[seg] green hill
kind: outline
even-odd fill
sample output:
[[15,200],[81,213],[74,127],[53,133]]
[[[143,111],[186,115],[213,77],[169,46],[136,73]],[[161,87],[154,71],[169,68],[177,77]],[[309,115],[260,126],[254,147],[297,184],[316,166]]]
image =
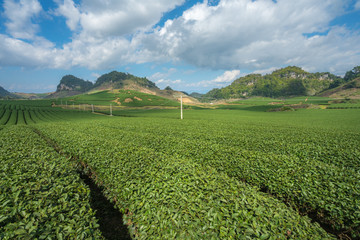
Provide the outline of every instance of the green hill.
[[360,97],[360,77],[359,77],[352,80],[332,89],[327,90],[321,93],[320,95],[325,97],[340,98],[359,99]]
[[293,66],[280,69],[266,75],[256,74],[250,74],[236,80],[229,86],[219,89],[217,88],[210,91],[202,97],[212,99],[218,99],[241,98],[252,96],[275,97],[298,96],[308,95],[309,96],[313,96],[330,87],[332,83],[339,82],[343,79],[328,72],[320,73],[310,73],[305,71],[298,67]]
[[139,87],[154,89],[158,89],[158,87],[154,83],[150,81],[146,78],[142,78],[126,73],[114,71],[111,72],[103,75],[99,77],[94,85],[95,90],[96,89],[107,88],[120,89],[130,85],[136,85]]
[[131,90],[118,89],[116,90],[106,90],[100,91],[84,94],[68,97],[62,100],[63,104],[67,101],[67,103],[70,107],[72,104],[77,105],[81,104],[96,105],[100,105],[104,106],[112,104],[112,106],[140,107],[149,106],[179,106],[179,102],[162,97],[154,95]]
[[52,93],[45,98],[58,98],[76,95],[81,94],[90,90],[94,87],[92,82],[83,80],[72,75],[67,75],[63,77],[62,78],[59,84],[58,84],[56,92]]
[[62,98],[70,96],[82,94],[86,92],[93,91],[103,90],[120,89],[129,89],[141,91],[143,87],[144,88],[152,90],[159,90],[154,83],[145,78],[141,78],[127,73],[113,71],[99,77],[94,84],[92,82],[83,80],[72,75],[67,75],[63,77],[57,87],[56,92],[50,95],[49,98]]
[[89,81],[86,81],[82,79],[76,77],[72,75],[65,75],[61,80],[58,86],[57,87],[57,91],[65,90],[68,91],[76,91],[85,92],[93,88],[93,83]]
[[[107,105],[112,101],[121,106],[175,106],[182,95],[183,97],[183,101],[188,104],[197,103],[196,99],[189,96],[184,93],[173,90],[169,88],[161,90],[152,82],[145,78],[135,76],[128,73],[113,71],[99,77],[93,85],[90,81],[86,81],[70,75],[65,76],[61,79],[56,92],[48,96],[48,98],[61,98],[66,101],[67,100],[75,102],[102,105],[100,104]],[[85,102],[89,100],[94,102]],[[129,92],[130,95],[126,94]]]

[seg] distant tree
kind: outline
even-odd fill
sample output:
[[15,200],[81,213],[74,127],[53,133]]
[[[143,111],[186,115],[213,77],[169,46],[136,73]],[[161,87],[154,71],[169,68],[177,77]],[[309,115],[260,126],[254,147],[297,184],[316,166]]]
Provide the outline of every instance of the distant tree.
[[348,82],[356,78],[360,77],[360,66],[358,66],[354,67],[351,71],[346,72],[345,76],[344,77],[344,81],[347,82]]
[[169,86],[168,86],[163,90],[172,91],[174,90]]
[[288,85],[284,90],[283,94],[280,95],[295,95],[299,96],[306,95],[306,89],[301,79],[295,79],[291,81],[290,81]]
[[206,94],[205,93],[205,97],[211,99],[211,98],[214,99],[222,99],[224,98],[222,94],[221,89],[217,88],[215,88],[213,89]]

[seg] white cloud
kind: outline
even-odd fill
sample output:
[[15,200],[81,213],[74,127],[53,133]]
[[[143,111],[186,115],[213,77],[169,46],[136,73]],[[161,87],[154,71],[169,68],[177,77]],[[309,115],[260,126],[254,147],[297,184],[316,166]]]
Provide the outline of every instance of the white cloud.
[[53,45],[46,40],[42,38],[36,38],[36,42],[32,44],[0,34],[0,65],[5,66],[16,66],[33,67],[37,68],[42,67],[51,67],[54,61],[54,56],[56,56],[57,50],[53,49]]
[[113,68],[119,64],[119,63],[128,61],[129,57],[134,50],[129,41],[124,38],[110,39],[103,40],[93,37],[88,37],[80,36],[76,39],[74,39],[71,43],[64,45],[63,49],[59,53],[59,60],[56,64],[60,67],[68,65],[73,66],[77,66],[86,67],[92,69],[109,69]]
[[226,71],[221,75],[211,80],[205,80],[193,83],[189,83],[185,85],[188,87],[207,88],[223,87],[228,85],[235,80],[241,76],[241,74],[240,70],[234,70],[230,71]]
[[149,79],[150,80],[156,83],[158,87],[163,88],[167,86],[173,86],[171,87],[178,86],[183,81],[179,79],[173,80],[170,79],[171,75],[177,72],[177,69],[173,68],[165,68],[163,70],[165,71],[161,72],[157,72],[148,77]]
[[18,1],[12,0],[8,0],[4,2],[4,14],[7,19],[5,25],[8,31],[13,38],[31,39],[35,37],[35,35],[39,29],[39,27],[37,24],[33,24],[31,20],[33,17],[38,15],[42,10],[40,3],[36,0],[22,0]]
[[56,14],[64,16],[67,20],[66,19],[66,23],[70,30],[74,31],[75,30],[78,28],[80,19],[80,12],[79,10],[72,0],[64,0],[62,3],[57,0],[57,2],[59,6],[57,10],[56,9]]
[[[351,68],[353,64],[360,61],[360,32],[339,31],[338,27],[329,27],[331,20],[344,13],[347,1],[335,0],[316,2],[310,0],[294,1],[279,0],[275,3],[269,0],[254,1],[250,0],[237,1],[233,0],[223,0],[216,6],[210,6],[206,3],[196,5],[185,12],[181,17],[167,22],[163,28],[156,29],[153,34],[141,36],[144,47],[150,52],[149,56],[162,56],[177,61],[182,60],[195,66],[216,69],[248,69],[253,70],[262,69],[289,64],[299,65],[309,68],[314,67],[318,70],[324,70],[325,65],[330,66],[338,64],[344,59],[352,59],[351,64],[348,60],[346,69]],[[307,39],[303,34],[328,31],[328,35]],[[339,71],[345,71],[340,65],[335,67]]]
[[240,76],[240,70],[233,70],[231,71],[225,71],[223,75],[220,76],[213,80],[214,83],[230,83]]
[[175,80],[164,79],[160,79],[155,82],[158,84],[164,84],[162,83],[169,84],[177,84],[183,82],[179,79]]
[[[330,26],[331,20],[343,14],[350,0],[328,0],[324,1],[302,0],[295,1],[279,0],[275,3],[271,0],[222,0],[214,7],[206,1],[197,4],[186,11],[180,17],[167,21],[163,27],[152,28],[160,19],[163,13],[172,9],[176,6],[182,4],[184,0],[169,1],[165,0],[150,1],[144,0],[88,0],[75,4],[73,0],[54,0],[59,4],[55,14],[65,16],[67,26],[73,32],[72,41],[56,49],[54,44],[36,35],[39,31],[39,25],[32,22],[33,18],[43,11],[38,0],[9,0],[4,3],[4,15],[7,19],[6,25],[8,33],[12,36],[0,35],[0,64],[4,66],[17,66],[63,68],[78,66],[93,69],[112,69],[120,65],[131,63],[183,61],[193,66],[217,70],[242,69],[258,71],[264,71],[275,66],[296,65],[312,71],[332,71],[336,73],[343,73],[360,63],[360,32],[337,26]],[[150,77],[155,81],[169,78],[171,73],[166,70]],[[304,37],[304,33],[313,33],[315,32],[329,32],[325,35],[317,35],[310,38]],[[223,76],[211,84],[230,81],[231,76]],[[28,39],[32,41],[21,41],[14,38]],[[360,1],[355,6],[359,9]]]
[[109,0],[105,1],[95,0],[82,1],[80,5],[74,4],[73,0],[57,0],[58,6],[56,14],[64,16],[69,29],[75,31],[72,41],[64,45],[62,49],[58,49],[58,55],[55,61],[54,66],[60,68],[66,66],[80,66],[92,69],[110,69],[122,64],[131,63],[142,63],[147,61],[151,58],[155,61],[163,56],[156,57],[148,50],[141,47],[141,39],[131,36],[139,34],[150,29],[161,17],[163,13],[174,8],[177,5],[181,4],[184,0],[169,1],[165,0],[160,0],[155,2],[151,2],[144,0],[135,1],[129,0]]
[[67,24],[71,30],[74,30],[80,22],[82,30],[82,34],[90,35],[94,35],[98,37],[108,37],[121,36],[127,34],[134,34],[136,31],[148,29],[159,21],[163,13],[172,9],[177,5],[183,4],[184,0],[173,0],[175,1],[161,0],[154,1],[140,0],[136,1],[130,0],[106,0],[108,1],[94,0],[83,1],[78,6],[74,4],[73,0],[63,0],[62,2],[58,2],[58,13],[66,17],[67,19]]

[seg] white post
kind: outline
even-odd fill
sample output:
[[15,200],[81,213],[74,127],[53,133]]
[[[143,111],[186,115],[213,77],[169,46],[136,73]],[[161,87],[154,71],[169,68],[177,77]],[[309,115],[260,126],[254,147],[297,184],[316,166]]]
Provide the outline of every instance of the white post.
[[181,97],[181,119],[183,119],[183,105],[182,94]]
[[110,116],[112,116],[112,104],[110,104]]
[[94,113],[94,107],[92,103],[92,113]]

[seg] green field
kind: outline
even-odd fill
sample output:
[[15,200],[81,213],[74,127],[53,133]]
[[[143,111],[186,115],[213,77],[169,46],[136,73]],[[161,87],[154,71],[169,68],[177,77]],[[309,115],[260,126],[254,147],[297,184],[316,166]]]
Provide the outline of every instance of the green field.
[[[123,220],[133,239],[336,239],[360,239],[360,110],[356,108],[357,102],[329,103],[330,99],[307,99],[313,104],[347,104],[351,106],[334,109],[298,109],[294,111],[267,112],[269,103],[281,101],[296,104],[301,98],[287,100],[261,99],[244,100],[234,104],[220,106],[216,109],[201,109],[189,108],[184,110],[184,119],[180,120],[179,109],[132,109],[116,110],[113,117],[93,114],[89,111],[69,110],[51,107],[52,102],[18,101],[0,101],[1,174],[0,211],[0,238],[58,238],[61,232],[63,238],[101,238],[101,233],[89,201],[89,189],[75,173],[79,168],[103,188],[103,193],[124,216]],[[52,194],[61,188],[61,195]]]

